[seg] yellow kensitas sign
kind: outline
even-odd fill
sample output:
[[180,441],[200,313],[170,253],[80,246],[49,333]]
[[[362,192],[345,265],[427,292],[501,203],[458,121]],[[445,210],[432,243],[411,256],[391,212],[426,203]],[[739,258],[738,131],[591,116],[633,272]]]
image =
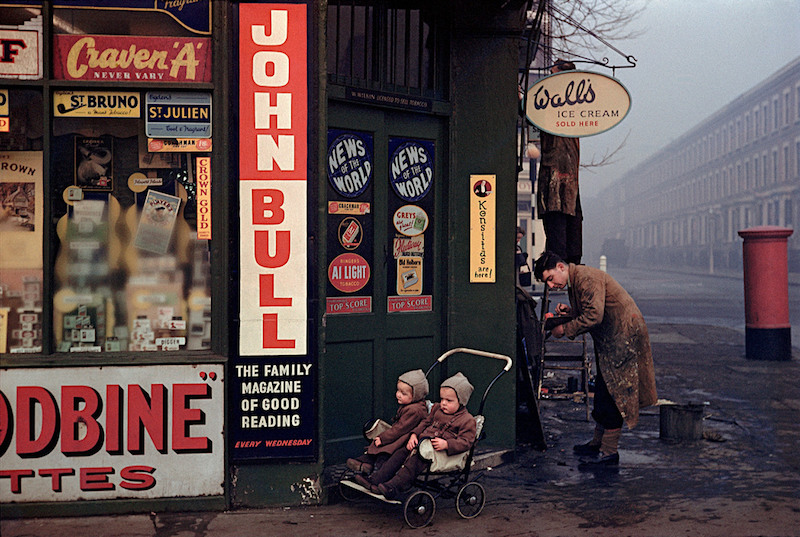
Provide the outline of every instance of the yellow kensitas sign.
[[494,283],[496,279],[496,193],[495,189],[496,181],[496,175],[472,175],[470,179],[471,190],[470,195],[470,283]]
[[141,96],[139,92],[112,92],[90,91],[55,91],[54,96],[53,108],[55,117],[102,117],[135,118],[140,117]]

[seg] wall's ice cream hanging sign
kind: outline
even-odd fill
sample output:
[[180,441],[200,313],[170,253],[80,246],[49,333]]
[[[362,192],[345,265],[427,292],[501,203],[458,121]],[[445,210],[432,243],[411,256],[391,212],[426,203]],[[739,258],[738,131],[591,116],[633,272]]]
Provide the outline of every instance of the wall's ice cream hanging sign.
[[631,97],[626,88],[617,80],[608,76],[592,72],[571,70],[555,74],[541,79],[527,91],[526,112],[528,120],[541,130],[564,137],[582,137],[594,135],[607,131],[621,122],[627,114],[631,105]]
[[[427,195],[433,183],[434,173],[434,146],[432,142],[414,140],[400,143],[394,150],[391,156],[390,169],[390,177],[392,188],[399,197],[406,201],[417,201]],[[393,145],[398,140],[392,140]]]
[[421,235],[426,230],[429,221],[427,213],[420,207],[415,205],[405,205],[396,210],[393,216],[393,225],[397,232],[405,236],[411,237]]

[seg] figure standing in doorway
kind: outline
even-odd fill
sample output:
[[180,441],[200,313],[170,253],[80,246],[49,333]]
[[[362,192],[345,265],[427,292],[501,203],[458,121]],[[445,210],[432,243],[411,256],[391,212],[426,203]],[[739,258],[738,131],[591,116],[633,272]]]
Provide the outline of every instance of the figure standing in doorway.
[[[541,149],[541,161],[537,182],[537,211],[543,222],[546,240],[545,249],[555,253],[567,263],[580,264],[582,255],[582,213],[580,200],[578,179],[580,159],[580,143],[578,138],[561,137],[542,131],[540,139]],[[575,69],[574,63],[558,59],[550,71],[554,73]]]

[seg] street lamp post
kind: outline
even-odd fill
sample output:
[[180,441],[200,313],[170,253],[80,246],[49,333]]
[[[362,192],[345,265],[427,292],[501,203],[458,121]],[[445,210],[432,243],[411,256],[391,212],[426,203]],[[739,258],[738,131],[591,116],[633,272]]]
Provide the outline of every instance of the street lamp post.
[[713,208],[709,208],[708,230],[709,254],[709,274],[714,274],[714,240],[715,236],[714,215]]

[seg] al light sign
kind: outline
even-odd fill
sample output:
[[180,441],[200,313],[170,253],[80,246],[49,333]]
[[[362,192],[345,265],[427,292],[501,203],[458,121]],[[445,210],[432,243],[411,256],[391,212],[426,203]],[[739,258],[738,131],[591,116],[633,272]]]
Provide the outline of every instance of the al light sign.
[[526,114],[529,121],[541,130],[563,137],[584,137],[599,134],[612,128],[621,122],[629,112],[632,98],[626,88],[614,78],[597,73],[572,70],[555,74],[541,79],[527,91]]

